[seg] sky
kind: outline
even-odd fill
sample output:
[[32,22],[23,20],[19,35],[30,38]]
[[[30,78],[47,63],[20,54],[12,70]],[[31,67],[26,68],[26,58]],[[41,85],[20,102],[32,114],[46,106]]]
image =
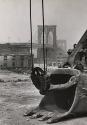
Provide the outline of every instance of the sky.
[[[65,39],[67,42],[67,48],[72,48],[73,44],[78,42],[85,31],[86,31],[87,27],[87,0],[44,0],[44,4],[45,24],[48,25],[56,25],[57,27],[57,39]],[[0,0],[0,43],[13,42],[28,42],[30,39],[30,24],[29,19],[30,21],[29,14],[29,0]],[[41,0],[32,0],[32,16],[33,34],[33,40],[34,42],[36,38],[37,40],[37,25],[42,25],[42,17],[41,4]]]

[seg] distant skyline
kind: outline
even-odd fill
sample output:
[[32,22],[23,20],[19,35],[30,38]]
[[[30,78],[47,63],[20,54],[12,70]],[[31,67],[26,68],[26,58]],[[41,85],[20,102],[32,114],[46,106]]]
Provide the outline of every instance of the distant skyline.
[[[45,12],[45,24],[48,25],[57,25],[57,39],[63,39],[67,41],[67,48],[72,48],[73,43],[77,43],[87,28],[87,0],[44,0]],[[0,0],[0,43],[13,42],[28,42],[30,39],[30,32],[29,13],[29,0]],[[41,4],[41,0],[32,0],[32,15],[33,33],[33,41],[37,40],[37,32],[36,34],[37,29],[37,25],[41,25],[42,23],[42,17]]]

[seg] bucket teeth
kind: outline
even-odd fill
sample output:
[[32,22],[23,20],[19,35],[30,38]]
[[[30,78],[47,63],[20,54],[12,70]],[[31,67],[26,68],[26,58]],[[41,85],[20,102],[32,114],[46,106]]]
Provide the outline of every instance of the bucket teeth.
[[27,116],[31,116],[38,112],[40,109],[38,107],[34,107],[32,108],[25,113],[24,114],[25,118]]
[[56,118],[52,118],[47,121],[48,124],[56,123],[60,120],[59,119],[57,116]]
[[38,113],[37,113],[33,115],[29,118],[34,119],[39,118],[43,116],[42,114]]
[[53,112],[49,112],[45,115],[44,115],[40,121],[45,121],[51,118],[54,114]]
[[28,112],[23,115],[26,116],[24,117],[31,116],[35,113],[32,111],[30,112]]
[[45,121],[49,119],[50,118],[52,117],[49,116],[44,116],[38,121]]
[[52,124],[50,123],[55,123],[59,121],[60,118],[61,120],[61,118],[56,112],[56,114],[52,112],[48,111],[44,111],[46,110],[42,111],[44,110],[40,111],[36,113],[31,116],[29,116],[30,119],[34,119],[38,118],[39,121],[47,121],[47,123]]
[[47,122],[49,124],[53,123],[57,123],[59,121],[63,118],[65,118],[63,116],[59,115],[55,114],[57,115],[52,116]]

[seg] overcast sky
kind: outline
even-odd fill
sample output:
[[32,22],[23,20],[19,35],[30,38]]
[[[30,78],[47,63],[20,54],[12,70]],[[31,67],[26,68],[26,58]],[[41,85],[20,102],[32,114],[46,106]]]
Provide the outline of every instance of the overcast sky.
[[[72,45],[77,42],[78,42],[81,37],[87,28],[87,0],[44,0],[45,12],[45,24],[48,25],[57,25],[57,39],[63,39],[67,40],[67,46],[68,48],[72,48]],[[0,43],[11,42],[26,42],[30,39],[30,35],[29,16],[29,0],[0,0]],[[32,14],[33,32],[33,39],[37,39],[37,35],[36,33],[37,29],[37,25],[42,24],[41,5],[41,0],[32,0]]]

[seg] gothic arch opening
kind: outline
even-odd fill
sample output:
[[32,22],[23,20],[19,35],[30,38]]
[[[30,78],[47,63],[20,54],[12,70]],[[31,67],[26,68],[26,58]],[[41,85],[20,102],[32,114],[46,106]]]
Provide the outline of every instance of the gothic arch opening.
[[[41,38],[41,44],[43,44],[43,33],[42,31]],[[44,42],[46,45],[46,33],[44,33]]]
[[53,32],[51,30],[48,35],[48,44],[53,45]]

